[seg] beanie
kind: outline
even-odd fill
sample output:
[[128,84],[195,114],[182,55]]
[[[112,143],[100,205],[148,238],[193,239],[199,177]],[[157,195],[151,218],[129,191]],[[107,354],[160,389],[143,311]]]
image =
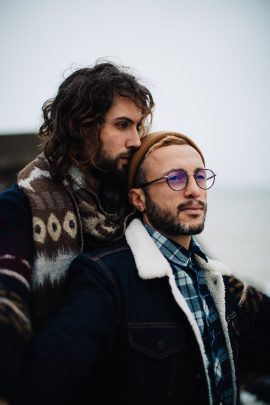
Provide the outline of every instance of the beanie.
[[204,156],[198,146],[187,136],[177,132],[163,131],[158,132],[154,132],[149,134],[142,139],[140,148],[135,152],[132,158],[129,166],[128,183],[128,190],[134,186],[134,181],[138,169],[143,160],[153,146],[162,141],[168,140],[176,140],[176,138],[183,140],[185,144],[188,144],[198,151],[201,157],[204,164],[205,164]]

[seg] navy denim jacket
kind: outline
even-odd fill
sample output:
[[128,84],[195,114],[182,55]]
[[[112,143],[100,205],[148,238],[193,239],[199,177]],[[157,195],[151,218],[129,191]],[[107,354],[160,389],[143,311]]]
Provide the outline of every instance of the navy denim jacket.
[[[167,276],[145,280],[139,276],[132,252],[124,239],[107,247],[76,258],[71,265],[66,283],[65,298],[56,315],[42,327],[27,356],[23,372],[22,385],[13,399],[14,404],[52,405],[71,404],[107,404],[112,402],[122,405],[179,405],[210,404],[205,370],[198,343],[186,316],[174,299]],[[252,328],[257,327],[259,333],[264,330],[266,314],[265,309],[261,310],[261,318],[255,316],[251,302],[258,301],[258,297],[255,292],[249,304],[247,291],[246,300],[239,305],[239,297],[243,297],[240,283],[232,277],[224,276],[227,326],[238,380],[239,359],[244,358],[245,367],[249,364],[247,356],[252,356],[256,348],[251,346]],[[263,296],[258,305],[269,310],[269,299]],[[252,366],[261,365],[255,354]],[[265,360],[270,358],[269,353],[265,353]]]

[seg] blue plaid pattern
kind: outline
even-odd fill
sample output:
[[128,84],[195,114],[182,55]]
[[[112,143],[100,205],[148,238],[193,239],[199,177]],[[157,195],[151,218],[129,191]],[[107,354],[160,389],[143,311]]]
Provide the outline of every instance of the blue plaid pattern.
[[207,367],[210,378],[212,391],[213,404],[218,404],[231,405],[233,400],[232,375],[223,333],[219,317],[214,303],[207,286],[204,275],[204,271],[200,268],[194,258],[194,254],[197,254],[207,262],[208,260],[198,243],[192,237],[189,251],[164,236],[146,224],[145,227],[161,252],[167,259],[170,263],[175,277],[176,283],[195,318],[201,333],[208,361]]

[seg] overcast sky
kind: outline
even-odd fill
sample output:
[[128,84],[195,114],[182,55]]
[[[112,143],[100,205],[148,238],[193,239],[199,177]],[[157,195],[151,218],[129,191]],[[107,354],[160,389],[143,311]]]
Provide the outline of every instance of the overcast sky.
[[61,81],[75,68],[93,64],[101,56],[132,67],[154,94],[156,105],[153,130],[169,129],[185,133],[197,141],[205,153],[208,166],[217,172],[219,185],[258,185],[270,187],[269,165],[270,99],[270,0],[264,0],[104,0],[45,0],[0,0],[0,133],[36,131],[40,125],[42,103],[48,98],[54,96]]

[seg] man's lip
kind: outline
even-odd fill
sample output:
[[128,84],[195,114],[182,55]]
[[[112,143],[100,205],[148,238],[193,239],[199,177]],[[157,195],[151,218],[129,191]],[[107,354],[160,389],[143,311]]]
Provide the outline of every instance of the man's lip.
[[129,163],[130,161],[130,157],[120,157],[120,160],[126,163]]
[[119,158],[120,160],[124,160],[129,162],[131,160],[132,156],[128,154],[122,154],[124,155],[120,155]]
[[179,208],[179,212],[185,212],[187,214],[199,214],[203,212],[204,212],[205,208],[204,204],[198,204],[200,205],[195,204],[197,205],[192,205],[180,206]]
[[196,209],[205,209],[205,203],[203,201],[197,200],[191,200],[184,202],[178,205],[179,210]]
[[203,207],[199,206],[189,206],[191,207],[187,207],[181,208],[181,211],[196,211],[201,210],[199,211],[203,210]]
[[196,215],[194,216],[202,215],[202,214],[204,211],[205,210],[201,207],[188,207],[183,209],[182,210],[181,208],[180,213],[183,212],[184,214],[193,216]]

